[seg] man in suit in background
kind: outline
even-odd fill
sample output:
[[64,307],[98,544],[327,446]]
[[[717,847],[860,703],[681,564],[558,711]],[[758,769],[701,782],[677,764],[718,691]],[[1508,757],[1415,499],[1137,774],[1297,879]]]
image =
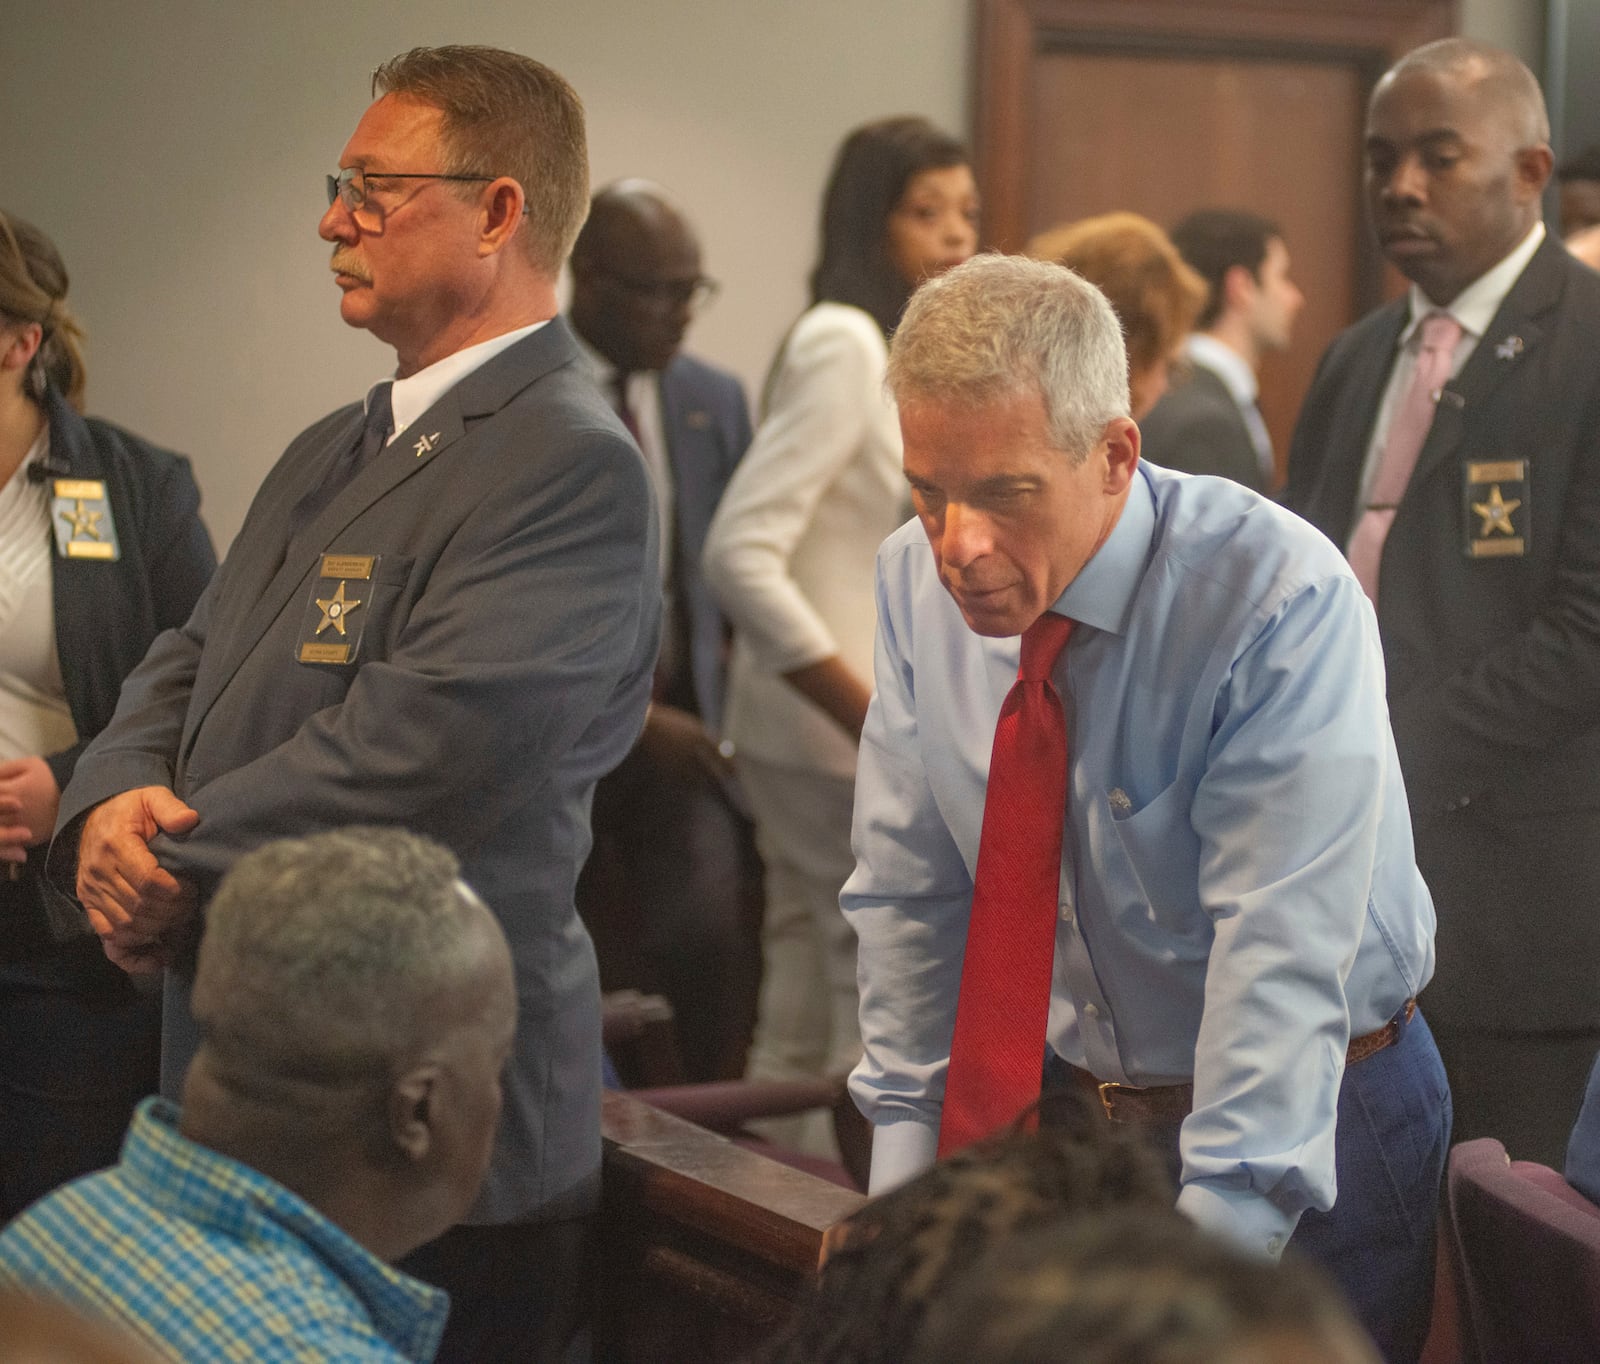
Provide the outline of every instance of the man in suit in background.
[[570,321],[591,373],[638,441],[657,493],[662,545],[663,643],[644,732],[630,755],[597,789],[594,810],[595,850],[579,884],[579,908],[596,939],[603,968],[628,976],[617,982],[663,993],[672,1004],[689,1079],[732,1078],[742,1074],[759,974],[760,867],[749,823],[737,805],[730,764],[718,748],[728,625],[701,577],[702,550],[712,514],[752,435],[743,387],[735,376],[680,352],[692,316],[714,293],[693,227],[660,187],[634,178],[601,189],[573,249]]
[[1379,81],[1368,109],[1365,174],[1371,218],[1387,257],[1413,283],[1409,293],[1338,336],[1323,359],[1299,419],[1290,456],[1288,502],[1344,549],[1376,606],[1385,655],[1391,716],[1414,822],[1417,858],[1438,906],[1438,972],[1424,999],[1455,1094],[1456,1139],[1499,1136],[1514,1156],[1558,1166],[1600,1032],[1600,576],[1600,280],[1545,235],[1539,208],[1552,163],[1543,98],[1532,74],[1509,53],[1452,38],[1413,51]]
[[1173,386],[1141,423],[1145,453],[1152,462],[1182,471],[1226,476],[1259,492],[1268,492],[1277,479],[1270,437],[1257,404],[1262,355],[1286,349],[1304,298],[1289,276],[1289,253],[1277,225],[1252,213],[1226,210],[1201,210],[1184,219],[1170,234],[1186,262],[1205,279],[1210,293],[1185,348],[1190,371],[1187,381]]
[[453,1306],[441,1360],[558,1358],[572,1326],[599,1176],[599,1001],[594,952],[574,909],[574,883],[589,846],[588,809],[595,781],[624,757],[641,727],[659,638],[657,526],[646,472],[624,429],[590,385],[556,303],[556,278],[588,206],[582,105],[562,77],[531,59],[497,49],[450,47],[408,52],[378,69],[372,103],[342,152],[321,225],[345,320],[395,348],[396,376],[299,435],[266,479],[222,568],[183,628],[162,635],[125,685],[116,717],[82,757],[64,797],[49,870],[60,888],[75,894],[113,959],[130,969],[166,964],[163,1085],[171,1096],[198,1041],[189,1002],[203,909],[218,879],[240,855],[269,840],[348,823],[404,825],[444,843],[501,922],[514,954],[520,1009],[497,1145],[484,1190],[463,1224],[406,1258],[407,1271],[450,1290]]

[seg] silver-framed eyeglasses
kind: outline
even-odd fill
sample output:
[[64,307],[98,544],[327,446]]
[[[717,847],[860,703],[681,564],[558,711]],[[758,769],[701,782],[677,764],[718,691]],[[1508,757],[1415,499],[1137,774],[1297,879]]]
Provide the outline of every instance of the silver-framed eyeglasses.
[[347,210],[353,213],[366,206],[369,194],[368,180],[438,180],[458,182],[490,182],[496,176],[436,173],[410,173],[369,171],[362,167],[348,167],[326,176],[328,203],[330,207],[337,201],[342,203]]

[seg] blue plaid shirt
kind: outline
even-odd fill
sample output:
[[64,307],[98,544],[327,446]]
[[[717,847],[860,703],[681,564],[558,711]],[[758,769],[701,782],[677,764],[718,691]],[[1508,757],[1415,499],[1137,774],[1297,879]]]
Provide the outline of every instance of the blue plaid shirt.
[[270,1178],[180,1135],[177,1107],[161,1099],[148,1099],[136,1111],[117,1166],[76,1181],[33,1205],[0,1233],[0,1281],[68,1301],[89,1314],[111,1320],[177,1360],[187,1361],[432,1361],[448,1312],[448,1297],[380,1261],[303,1200]]

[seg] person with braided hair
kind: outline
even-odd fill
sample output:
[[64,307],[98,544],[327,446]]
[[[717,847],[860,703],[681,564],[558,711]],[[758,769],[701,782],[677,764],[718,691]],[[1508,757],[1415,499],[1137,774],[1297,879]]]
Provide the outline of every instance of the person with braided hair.
[[42,865],[63,789],[85,744],[112,718],[122,681],[158,634],[185,621],[217,563],[188,460],[108,423],[82,415],[86,379],[78,326],[65,304],[69,278],[57,248],[33,225],[0,211],[0,1222],[63,1181],[113,1162],[136,1101],[157,1085],[159,1002],[107,961],[94,935],[53,927],[42,891]]

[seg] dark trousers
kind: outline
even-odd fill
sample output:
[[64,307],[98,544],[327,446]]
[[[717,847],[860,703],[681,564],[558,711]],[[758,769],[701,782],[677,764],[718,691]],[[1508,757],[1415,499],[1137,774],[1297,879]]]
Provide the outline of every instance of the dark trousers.
[[1435,1032],[1455,1103],[1454,1142],[1493,1136],[1503,1142],[1512,1159],[1539,1162],[1561,1171],[1569,1137],[1583,1098],[1588,1074],[1600,1045],[1600,1031],[1578,1030],[1558,1033],[1514,1034],[1436,1027]]
[[[1318,1262],[1338,1283],[1386,1360],[1394,1364],[1414,1364],[1425,1342],[1431,1320],[1439,1197],[1451,1127],[1451,1098],[1439,1052],[1419,1010],[1395,1044],[1346,1069],[1339,1094],[1335,1143],[1337,1194],[1333,1209],[1303,1213],[1289,1244],[1292,1251]],[[1161,1124],[1144,1129],[1177,1177],[1180,1167],[1177,1124]]]
[[[157,1076],[160,1009],[158,997],[136,993],[125,980],[111,980],[109,989],[75,985],[46,963],[10,963],[0,967],[0,1223],[10,1219],[35,1199],[73,1178],[115,1163],[132,1111],[139,1099],[155,1090]],[[86,946],[98,954],[97,942]]]
[[559,1364],[587,1313],[595,1238],[591,1219],[571,1219],[544,1223],[456,1227],[399,1261],[400,1270],[450,1293],[451,1307],[437,1364]]
[[[688,1081],[731,1079],[742,1075],[755,1014],[761,967],[762,870],[749,820],[737,805],[729,782],[680,757],[653,753],[643,741],[596,788],[592,812],[593,849],[576,888],[576,905],[595,944],[603,990],[633,988],[665,996],[673,1007],[676,1038]],[[630,1083],[649,1083],[642,1077],[626,1077]]]

